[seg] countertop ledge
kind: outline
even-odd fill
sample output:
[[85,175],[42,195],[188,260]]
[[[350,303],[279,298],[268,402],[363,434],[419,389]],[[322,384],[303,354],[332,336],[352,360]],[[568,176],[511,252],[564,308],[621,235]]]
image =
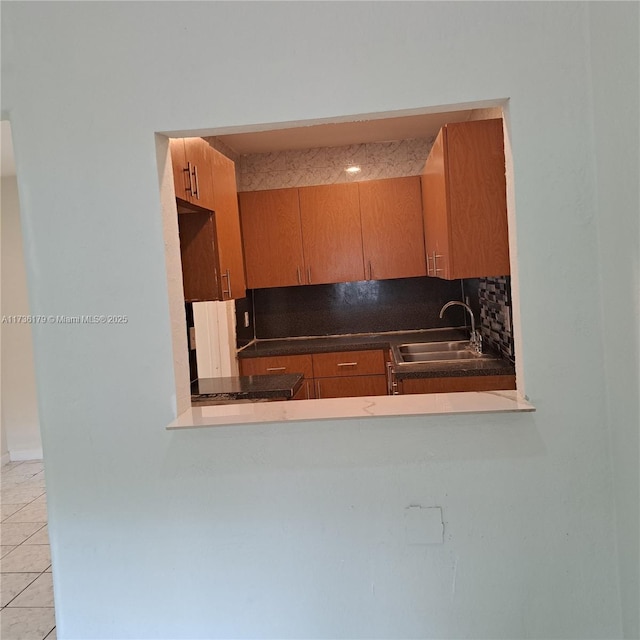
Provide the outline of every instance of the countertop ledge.
[[515,391],[486,391],[482,392],[469,392],[392,396],[352,397],[348,398],[309,400],[302,402],[281,401],[196,407],[192,407],[176,418],[165,428],[172,430],[257,424],[377,417],[439,415],[477,413],[534,412],[536,408]]

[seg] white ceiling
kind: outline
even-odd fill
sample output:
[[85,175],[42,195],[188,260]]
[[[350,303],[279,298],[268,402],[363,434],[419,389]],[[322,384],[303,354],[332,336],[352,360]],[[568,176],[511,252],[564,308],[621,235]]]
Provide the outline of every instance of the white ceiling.
[[3,121],[0,122],[0,173],[2,177],[11,176],[15,176],[16,174],[10,125],[9,121]]
[[365,143],[390,141],[414,138],[423,138],[434,137],[445,123],[467,121],[473,117],[475,109],[460,111],[424,114],[390,118],[374,119],[349,122],[321,124],[315,125],[236,134],[218,135],[217,138],[240,155],[322,147],[332,147]]

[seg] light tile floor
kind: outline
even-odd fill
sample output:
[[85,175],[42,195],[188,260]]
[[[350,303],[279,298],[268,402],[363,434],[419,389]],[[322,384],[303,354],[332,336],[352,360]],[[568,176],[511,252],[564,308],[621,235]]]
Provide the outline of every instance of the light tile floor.
[[11,462],[2,466],[0,480],[1,487],[0,540],[0,639],[7,640],[54,640],[56,636],[51,566],[47,525],[46,496],[42,461]]

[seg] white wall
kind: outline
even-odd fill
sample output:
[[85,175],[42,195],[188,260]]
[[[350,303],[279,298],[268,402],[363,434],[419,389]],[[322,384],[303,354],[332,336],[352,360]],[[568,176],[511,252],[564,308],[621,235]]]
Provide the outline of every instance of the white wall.
[[617,521],[617,540],[625,638],[640,638],[640,596],[638,575],[640,570],[640,468],[638,461],[640,418],[639,340],[640,324],[640,296],[639,215],[640,93],[637,86],[640,73],[640,41],[638,37],[640,5],[631,6],[594,3],[589,7],[591,20],[591,58],[593,78],[599,230],[600,290],[602,305],[605,378],[608,400],[608,413],[612,439],[612,453]]
[[[603,40],[618,37],[608,22],[590,22],[585,3],[482,3],[10,3],[3,7],[3,110],[12,120],[25,225],[33,313],[125,313],[130,321],[124,326],[37,327],[34,332],[48,488],[59,638],[210,638],[227,637],[620,638],[622,621],[605,377],[603,327],[600,314],[598,240],[589,32]],[[175,392],[154,131],[180,131],[456,104],[507,97],[514,159],[526,391],[538,410],[535,414],[340,421],[172,432],[163,430],[174,414]],[[443,507],[445,544],[413,547],[405,539],[404,512],[410,504]],[[629,313],[629,298],[611,292],[620,314]],[[613,368],[608,374],[614,386],[622,373]],[[619,215],[614,192],[610,215]]]
[[9,322],[11,316],[29,316],[23,243],[17,185],[15,176],[1,178],[1,253],[1,315],[8,321],[1,324],[2,349],[1,353],[2,381],[1,399],[2,411],[3,455],[7,451],[12,460],[36,459],[42,457],[42,445],[40,436],[38,411],[36,395],[31,324],[20,322]]

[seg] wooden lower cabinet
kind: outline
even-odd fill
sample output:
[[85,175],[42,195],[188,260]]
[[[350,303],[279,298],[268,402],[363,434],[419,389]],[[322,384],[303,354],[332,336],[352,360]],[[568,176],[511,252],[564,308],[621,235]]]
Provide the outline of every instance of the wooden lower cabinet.
[[329,378],[315,378],[315,384],[316,398],[322,399],[327,398],[355,397],[370,396],[387,395],[387,380],[385,375],[365,375],[363,376],[353,376]]
[[516,388],[515,375],[499,375],[497,376],[481,376],[459,377],[406,379],[398,380],[398,391],[400,395],[409,394],[443,393],[471,391],[512,390]]
[[363,350],[358,351],[334,352],[304,355],[282,356],[273,356],[239,359],[239,367],[241,375],[255,375],[297,373],[302,373],[305,377],[302,387],[294,397],[294,400],[384,395],[388,394],[388,381],[386,373],[385,351],[381,350]]

